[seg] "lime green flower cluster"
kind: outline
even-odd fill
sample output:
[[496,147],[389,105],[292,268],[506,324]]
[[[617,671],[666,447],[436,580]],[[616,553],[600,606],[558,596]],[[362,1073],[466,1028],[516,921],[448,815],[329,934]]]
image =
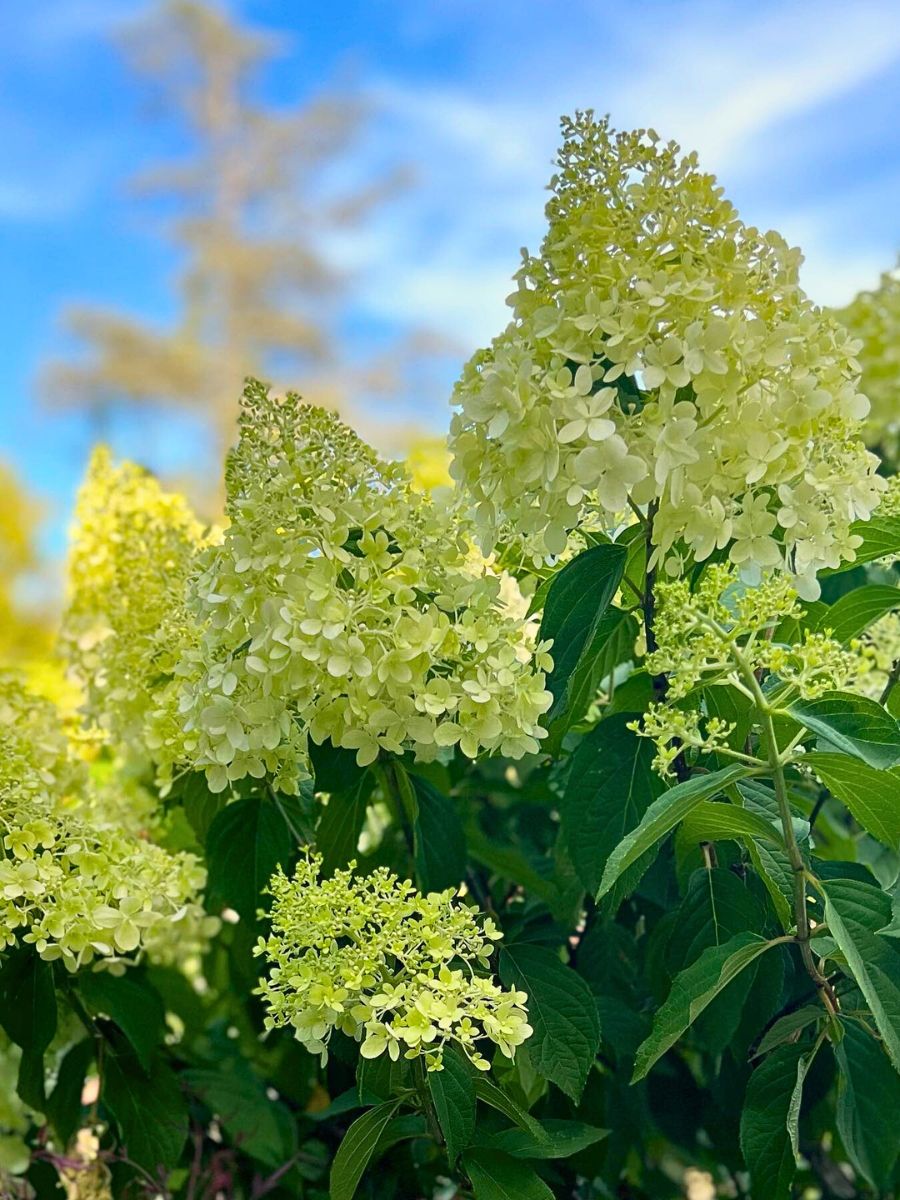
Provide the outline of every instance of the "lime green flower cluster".
[[844,328],[809,302],[797,281],[801,256],[776,235],[745,226],[713,177],[700,171],[695,154],[683,156],[675,143],[661,144],[653,130],[617,134],[588,112],[563,121],[564,141],[547,208],[549,227],[539,257],[525,256],[510,303],[515,317],[504,333],[468,363],[454,393],[459,410],[451,424],[452,469],[474,507],[484,547],[516,539],[538,560],[562,553],[570,530],[589,521],[615,528],[629,504],[653,516],[655,555],[671,574],[724,548],[749,582],[774,568],[788,572],[806,598],[817,595],[816,572],[855,555],[851,523],[872,513],[883,485],[858,433],[869,404],[857,388],[856,346]]
[[268,1006],[267,1028],[291,1026],[306,1049],[326,1060],[330,1035],[336,1028],[361,1042],[361,1056],[372,1059],[386,1052],[391,1059],[424,1057],[428,1070],[441,1070],[444,1047],[455,1042],[479,1070],[490,1069],[479,1047],[485,1040],[494,1043],[509,1057],[532,1033],[524,1006],[528,995],[516,990],[504,990],[486,975],[493,942],[503,936],[488,917],[480,926],[474,911],[457,900],[455,890],[423,895],[382,867],[364,877],[354,876],[351,869],[337,871],[331,879],[320,879],[321,856],[311,854],[300,861],[293,880],[280,873],[272,878],[271,934],[256,947],[275,965],[259,989]]
[[551,666],[546,646],[534,646],[533,629],[505,609],[499,580],[429,496],[415,492],[402,465],[383,461],[333,414],[300,404],[296,395],[277,400],[260,384],[249,385],[244,398],[239,447],[230,455],[226,470],[228,526],[221,544],[201,551],[189,601],[202,634],[177,665],[180,690],[177,712],[159,705],[150,743],[158,762],[205,769],[211,790],[219,792],[233,779],[269,776],[284,790],[294,789],[305,764],[308,737],[354,750],[361,765],[371,764],[381,750],[398,754],[411,747],[421,759],[457,744],[468,757],[495,749],[514,759],[539,748],[540,718],[550,705],[543,674]]
[[826,632],[804,631],[799,640],[787,643],[772,637],[779,625],[803,614],[788,578],[776,574],[751,589],[739,581],[735,567],[718,563],[705,571],[695,591],[684,578],[659,584],[656,590],[657,604],[655,627],[658,646],[647,658],[647,669],[653,674],[667,677],[669,704],[651,704],[643,720],[632,727],[656,742],[658,753],[655,766],[663,774],[669,774],[676,755],[685,747],[728,754],[727,741],[733,727],[715,717],[705,717],[700,711],[674,708],[671,702],[687,699],[698,687],[729,685],[754,700],[746,685],[747,672],[766,671],[777,677],[784,698],[798,695],[808,699],[848,686],[860,670],[859,653],[845,649]]
[[189,631],[183,600],[185,582],[197,549],[203,544],[203,530],[182,495],[164,492],[153,477],[133,463],[114,464],[106,447],[96,449],[78,497],[69,564],[69,598],[62,628],[62,648],[86,696],[85,712],[91,723],[105,731],[116,745],[127,746],[146,757],[141,747],[145,720],[154,692],[170,674]]
[[213,932],[217,922],[205,915],[198,898],[205,883],[205,870],[195,856],[185,853],[174,854],[120,827],[117,820],[104,821],[102,796],[92,796],[87,766],[73,755],[52,704],[28,693],[11,673],[0,674],[0,879],[0,949],[21,941],[35,945],[41,957],[49,961],[60,959],[72,971],[99,959],[110,965],[144,955],[155,961],[173,962],[192,952]]
[[834,313],[859,343],[856,356],[862,369],[862,385],[872,407],[863,432],[867,442],[887,458],[895,463],[900,452],[900,267],[882,274],[877,289],[859,293],[850,304]]

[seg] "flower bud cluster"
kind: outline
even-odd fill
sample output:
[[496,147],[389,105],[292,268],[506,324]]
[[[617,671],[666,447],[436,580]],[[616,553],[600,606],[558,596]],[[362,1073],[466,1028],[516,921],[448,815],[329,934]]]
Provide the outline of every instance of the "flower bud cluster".
[[198,898],[205,884],[205,870],[194,854],[170,852],[122,826],[115,809],[111,820],[104,817],[103,792],[94,792],[86,764],[74,757],[52,705],[27,692],[12,675],[0,673],[0,948],[23,942],[35,945],[42,958],[49,961],[60,959],[72,971],[98,960],[115,964],[144,955],[155,961],[174,962],[197,950],[218,923],[205,915]]
[[383,461],[331,413],[301,404],[295,395],[276,400],[261,384],[247,385],[238,444],[226,469],[228,526],[221,543],[200,552],[188,600],[200,633],[175,667],[179,685],[177,709],[158,704],[149,745],[159,763],[205,769],[211,791],[247,776],[272,778],[282,790],[294,790],[304,769],[308,737],[356,751],[360,765],[370,764],[381,751],[398,754],[408,749],[427,759],[456,744],[469,757],[494,749],[513,759],[537,750],[543,733],[538,722],[551,703],[543,675],[551,665],[546,646],[535,646],[532,628],[504,605],[501,580],[430,497],[415,492],[401,464]]
[[817,595],[816,572],[853,557],[857,541],[849,526],[875,509],[883,484],[858,432],[869,404],[858,388],[857,344],[837,321],[812,305],[798,284],[799,254],[776,235],[745,226],[713,176],[701,172],[696,157],[646,131],[617,134],[588,112],[563,121],[564,142],[547,209],[549,228],[539,256],[525,256],[512,297],[513,321],[491,346],[472,358],[456,388],[451,435],[452,469],[474,508],[484,549],[509,540],[521,542],[538,561],[562,553],[571,529],[598,518],[610,530],[630,504],[652,514],[655,555],[671,574],[722,549],[750,582],[775,568],[791,574],[805,597]]
[[424,895],[382,867],[363,877],[352,874],[355,864],[327,879],[320,878],[321,856],[313,853],[300,861],[292,880],[280,872],[272,878],[271,934],[256,947],[274,965],[259,989],[268,1006],[267,1027],[289,1027],[310,1052],[327,1058],[328,1043],[335,1028],[361,1042],[361,1056],[372,1059],[386,1052],[391,1059],[424,1057],[428,1070],[440,1070],[445,1046],[456,1043],[479,1070],[490,1069],[481,1049],[486,1041],[494,1043],[510,1056],[533,1032],[527,1022],[526,993],[502,988],[487,974],[493,942],[503,936],[488,917],[480,925],[475,912],[459,900],[454,890]]
[[787,641],[780,638],[778,629],[789,630],[804,615],[788,579],[778,574],[751,588],[741,583],[733,566],[718,564],[706,569],[693,591],[686,578],[660,583],[656,589],[656,649],[647,657],[646,667],[654,675],[665,675],[670,704],[652,704],[642,721],[634,724],[635,731],[656,741],[658,752],[655,767],[668,776],[675,758],[686,747],[708,752],[724,750],[733,727],[714,716],[704,717],[700,710],[675,708],[672,703],[686,699],[699,688],[727,684],[754,698],[746,683],[748,674],[766,673],[775,678],[780,695],[811,699],[850,685],[861,669],[859,651],[844,648],[826,631],[804,630]]

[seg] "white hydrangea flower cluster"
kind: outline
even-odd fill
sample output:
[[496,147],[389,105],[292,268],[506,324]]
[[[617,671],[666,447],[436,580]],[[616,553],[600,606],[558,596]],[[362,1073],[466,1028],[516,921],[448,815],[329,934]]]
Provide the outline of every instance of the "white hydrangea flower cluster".
[[0,836],[4,853],[0,859],[0,949],[22,942],[34,944],[44,960],[60,960],[72,971],[91,963],[122,964],[144,955],[155,961],[174,963],[195,952],[215,930],[218,921],[206,916],[198,899],[207,878],[204,867],[193,854],[172,853],[103,818],[101,797],[92,796],[87,765],[74,756],[51,704],[27,692],[12,674],[2,673],[0,677]]
[[868,443],[897,465],[900,454],[900,266],[891,271],[883,273],[876,289],[859,293],[847,307],[835,311],[835,315],[859,342],[857,357],[862,369],[862,385],[872,405],[865,427],[864,434]]
[[549,228],[539,257],[525,256],[510,303],[515,315],[507,330],[469,362],[455,390],[451,471],[473,504],[485,549],[502,542],[521,545],[537,562],[563,552],[569,531],[590,522],[615,527],[630,504],[652,519],[655,554],[671,573],[724,549],[750,582],[774,568],[788,571],[805,597],[817,595],[816,572],[852,558],[857,542],[849,526],[875,509],[883,483],[858,433],[869,404],[859,391],[855,344],[842,326],[811,304],[797,281],[801,256],[776,235],[745,226],[717,183],[674,143],[662,144],[653,130],[616,134],[589,112],[563,122],[564,141],[547,211]]
[[268,1007],[267,1028],[292,1026],[298,1040],[325,1062],[331,1033],[337,1029],[361,1042],[361,1056],[372,1059],[386,1052],[391,1059],[424,1057],[428,1070],[441,1070],[444,1047],[455,1042],[480,1071],[490,1067],[479,1047],[484,1041],[494,1042],[509,1058],[532,1033],[524,1006],[528,995],[515,989],[504,990],[486,974],[493,945],[503,935],[488,917],[480,926],[475,911],[457,900],[455,889],[423,895],[382,867],[363,877],[353,875],[354,864],[329,879],[320,878],[321,857],[312,853],[301,860],[291,881],[280,872],[272,878],[271,935],[256,946],[274,965],[259,987]]
[[184,604],[185,581],[204,538],[203,529],[182,496],[163,491],[156,480],[133,462],[113,463],[106,447],[95,449],[77,502],[68,569],[69,598],[62,628],[62,646],[67,659],[86,696],[85,712],[90,723],[106,732],[114,743],[145,757],[142,747],[145,719],[154,694],[171,674],[189,630]]
[[240,778],[270,776],[282,790],[295,790],[306,759],[307,737],[355,750],[361,766],[372,762],[381,750],[399,754],[410,747],[422,759],[457,744],[468,757],[495,749],[514,759],[539,748],[540,718],[551,702],[543,681],[551,663],[545,646],[534,646],[533,628],[505,610],[499,576],[469,552],[468,544],[430,497],[414,491],[401,464],[385,462],[332,414],[300,404],[296,395],[277,400],[255,382],[245,392],[239,444],[226,469],[228,526],[221,544],[201,551],[189,601],[202,634],[176,667],[181,686],[177,713],[160,705],[150,743],[158,762],[205,769],[210,789],[219,792]]

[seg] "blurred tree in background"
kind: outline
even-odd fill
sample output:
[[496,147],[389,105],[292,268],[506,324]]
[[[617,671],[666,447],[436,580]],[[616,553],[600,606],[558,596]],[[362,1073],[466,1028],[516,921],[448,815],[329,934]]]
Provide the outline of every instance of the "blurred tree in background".
[[[204,0],[166,0],[125,39],[129,59],[155,88],[163,116],[174,118],[188,136],[188,153],[141,172],[135,181],[138,196],[154,198],[167,215],[166,234],[183,253],[177,281],[178,318],[164,330],[116,310],[76,304],[65,313],[65,326],[82,344],[75,358],[50,364],[43,385],[51,405],[77,408],[89,415],[95,436],[104,436],[110,415],[126,406],[174,406],[197,412],[208,427],[217,459],[230,440],[244,376],[256,372],[281,384],[300,385],[310,401],[346,410],[352,394],[357,424],[372,427],[372,414],[359,411],[359,396],[376,401],[420,382],[412,364],[447,348],[438,338],[418,330],[380,359],[362,363],[339,357],[336,328],[349,279],[335,268],[323,246],[329,234],[354,229],[409,181],[401,168],[354,189],[335,182],[364,129],[369,114],[365,101],[334,91],[289,108],[275,110],[257,99],[258,86],[278,50],[278,38],[249,27]],[[404,440],[393,431],[395,449]]]

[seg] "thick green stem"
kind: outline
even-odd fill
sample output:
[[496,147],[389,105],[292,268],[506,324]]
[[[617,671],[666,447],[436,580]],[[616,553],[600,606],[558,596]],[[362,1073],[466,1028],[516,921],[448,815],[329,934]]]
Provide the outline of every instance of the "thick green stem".
[[762,747],[771,773],[781,822],[783,837],[793,875],[793,911],[796,930],[795,937],[805,969],[815,984],[825,1006],[832,1015],[836,1011],[836,1000],[830,985],[817,966],[810,944],[810,928],[807,904],[807,868],[795,834],[786,783],[783,758],[779,749],[773,719],[773,711],[750,664],[738,646],[731,643],[732,657],[754,701],[758,714]]

